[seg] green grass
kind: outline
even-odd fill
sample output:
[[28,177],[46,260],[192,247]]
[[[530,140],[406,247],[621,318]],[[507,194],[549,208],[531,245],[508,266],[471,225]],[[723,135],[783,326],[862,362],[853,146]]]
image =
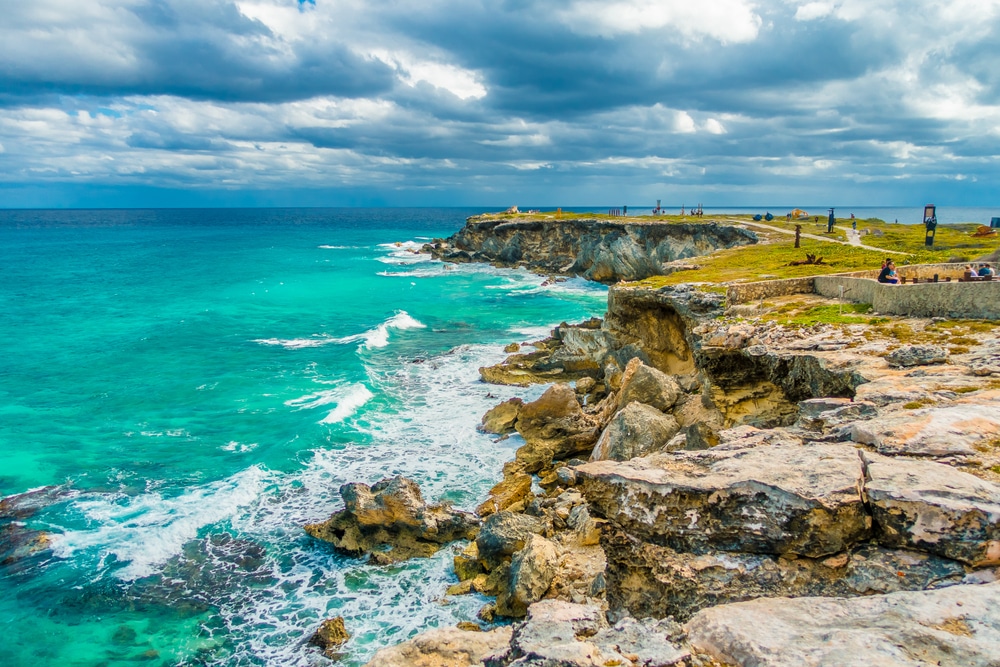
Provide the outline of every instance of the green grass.
[[[689,282],[708,282],[712,283],[747,282],[783,278],[794,278],[880,268],[883,257],[880,253],[846,245],[834,244],[808,239],[802,239],[801,248],[795,249],[792,237],[783,237],[772,243],[758,244],[722,250],[707,256],[690,259],[701,268],[691,271],[679,271],[667,276],[653,276],[636,284],[655,288]],[[792,261],[805,260],[807,253],[823,257],[824,264],[789,266]]]
[[762,317],[763,321],[774,321],[789,326],[811,326],[817,324],[871,324],[871,318],[865,316],[872,308],[870,304],[823,305],[806,308],[800,303],[784,305]]

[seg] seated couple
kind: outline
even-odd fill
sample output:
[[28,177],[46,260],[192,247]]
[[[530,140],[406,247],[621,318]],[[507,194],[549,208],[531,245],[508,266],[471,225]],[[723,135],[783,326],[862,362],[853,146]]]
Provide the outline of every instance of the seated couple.
[[879,283],[892,284],[899,284],[899,279],[896,273],[894,261],[890,260],[886,260],[883,264],[883,266],[877,279]]

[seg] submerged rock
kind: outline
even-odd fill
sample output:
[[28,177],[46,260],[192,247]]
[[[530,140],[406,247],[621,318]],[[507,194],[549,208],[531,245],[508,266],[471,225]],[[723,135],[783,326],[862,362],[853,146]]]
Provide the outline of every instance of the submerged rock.
[[384,479],[371,487],[358,483],[342,485],[340,492],[345,504],[345,509],[332,515],[327,522],[305,525],[306,532],[317,539],[329,542],[338,549],[352,555],[370,554],[372,561],[381,564],[395,562],[413,557],[426,557],[436,552],[446,543],[460,539],[472,539],[480,521],[474,515],[452,509],[446,504],[429,505],[424,502],[417,484],[404,477],[399,476],[389,479]]

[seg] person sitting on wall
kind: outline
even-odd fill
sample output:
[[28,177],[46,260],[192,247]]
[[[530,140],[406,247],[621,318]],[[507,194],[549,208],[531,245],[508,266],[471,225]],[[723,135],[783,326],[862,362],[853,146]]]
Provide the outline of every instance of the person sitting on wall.
[[974,281],[979,279],[979,275],[971,264],[970,265],[966,265],[963,276],[964,280]]
[[898,284],[900,279],[896,276],[895,265],[893,261],[889,260],[884,265],[878,276],[878,282],[885,284]]
[[979,268],[978,275],[985,278],[991,278],[995,276],[995,270],[986,263],[982,263]]

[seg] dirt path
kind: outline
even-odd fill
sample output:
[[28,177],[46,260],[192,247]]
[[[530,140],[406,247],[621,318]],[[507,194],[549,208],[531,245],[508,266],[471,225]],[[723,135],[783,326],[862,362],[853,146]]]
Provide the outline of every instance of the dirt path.
[[[847,232],[848,240],[844,241],[823,236],[803,232],[800,237],[827,242],[858,247],[877,252],[899,255],[908,255],[909,253],[864,245],[860,239],[860,233],[852,229],[838,227],[835,229],[842,229]],[[795,232],[777,227],[753,221],[749,221],[733,219],[727,219],[727,221],[739,224],[750,225],[788,235],[794,236]]]

